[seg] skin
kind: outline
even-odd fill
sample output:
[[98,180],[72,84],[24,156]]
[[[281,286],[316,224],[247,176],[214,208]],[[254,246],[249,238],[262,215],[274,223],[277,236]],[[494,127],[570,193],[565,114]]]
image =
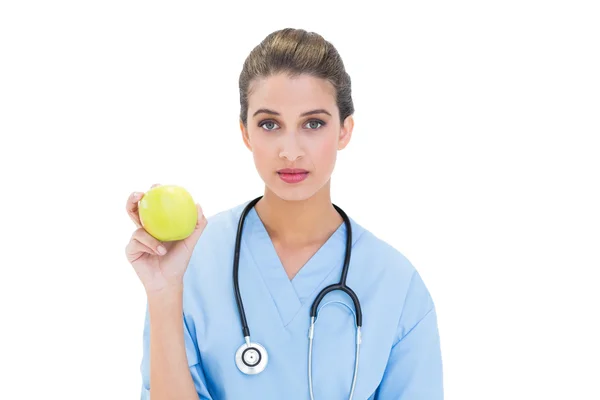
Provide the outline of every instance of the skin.
[[[332,205],[330,193],[330,184],[337,157],[337,152],[343,150],[350,141],[354,124],[353,117],[349,115],[341,125],[333,85],[328,81],[307,75],[291,78],[285,72],[254,81],[250,85],[247,127],[240,120],[240,128],[244,144],[252,152],[256,169],[265,184],[264,196],[255,207],[271,238],[290,278],[294,276],[301,267],[344,221]],[[283,181],[276,171],[284,168],[300,168],[309,171],[307,178],[299,183],[290,184]],[[306,116],[301,114],[318,109],[326,110],[329,114],[322,112]],[[254,116],[259,109],[267,109],[280,114],[261,112]]]

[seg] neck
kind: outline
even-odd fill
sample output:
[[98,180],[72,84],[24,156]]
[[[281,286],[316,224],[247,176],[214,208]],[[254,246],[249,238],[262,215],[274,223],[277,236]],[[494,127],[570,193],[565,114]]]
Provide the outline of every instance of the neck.
[[331,202],[330,191],[330,181],[325,186],[309,199],[298,201],[283,200],[267,188],[265,188],[264,196],[255,206],[256,211],[273,241],[292,247],[301,247],[320,242],[327,238],[339,227],[343,220]]

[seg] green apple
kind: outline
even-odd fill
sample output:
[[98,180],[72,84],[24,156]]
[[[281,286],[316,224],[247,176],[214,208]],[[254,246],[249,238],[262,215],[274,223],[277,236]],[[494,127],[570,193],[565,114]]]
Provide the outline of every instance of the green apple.
[[162,185],[149,189],[139,202],[138,206],[140,221],[144,229],[152,236],[161,241],[175,241],[184,239],[192,234],[196,225],[198,216],[198,211],[195,203],[191,195],[184,188],[174,185]]

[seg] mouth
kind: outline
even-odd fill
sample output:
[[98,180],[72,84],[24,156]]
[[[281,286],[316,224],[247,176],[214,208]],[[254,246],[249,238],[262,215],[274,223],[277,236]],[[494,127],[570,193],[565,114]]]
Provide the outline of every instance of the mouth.
[[293,169],[287,168],[285,169],[281,169],[277,171],[280,174],[304,174],[308,173],[308,171],[303,169],[299,169],[291,168]]
[[305,170],[301,169],[284,169],[277,171],[279,176],[284,182],[289,183],[297,183],[303,181],[308,176],[309,172]]

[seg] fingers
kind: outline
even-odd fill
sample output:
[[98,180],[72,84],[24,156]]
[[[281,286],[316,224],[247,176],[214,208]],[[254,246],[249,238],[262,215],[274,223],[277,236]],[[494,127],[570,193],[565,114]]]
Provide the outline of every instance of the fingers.
[[[128,197],[126,205],[126,210],[131,220],[133,221],[137,228],[141,228],[142,226],[139,216],[139,211],[138,206],[139,202],[144,195],[144,192],[134,192]],[[151,188],[155,187],[160,186],[160,184],[152,184]]]
[[199,203],[196,203],[197,212],[198,218],[197,220],[196,229],[204,227],[207,221],[202,209]]
[[[158,255],[160,256],[165,255],[167,251],[165,246],[160,241],[153,237],[146,231],[142,228],[138,228],[132,235],[131,242],[139,242],[143,247],[141,247],[133,243],[132,246],[141,250],[141,251],[148,252],[154,255]],[[144,250],[144,246],[146,249]]]
[[126,209],[129,216],[136,226],[141,229],[142,225],[139,218],[138,208],[138,204],[139,200],[143,197],[143,193],[139,192],[133,192],[127,199]]
[[186,244],[189,248],[193,248],[202,234],[208,223],[208,221],[204,214],[200,205],[196,203],[198,214],[198,218],[197,223],[193,232],[189,237],[185,239]]
[[141,254],[146,253],[154,256],[157,255],[156,252],[136,239],[132,238],[126,247],[126,252],[127,258],[131,261],[138,258]]

